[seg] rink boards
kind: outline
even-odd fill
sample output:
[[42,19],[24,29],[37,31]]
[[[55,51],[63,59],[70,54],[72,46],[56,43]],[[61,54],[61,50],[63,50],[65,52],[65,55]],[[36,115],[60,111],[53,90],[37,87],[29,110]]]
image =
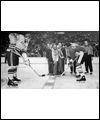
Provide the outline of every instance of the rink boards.
[[[44,57],[29,57],[31,63],[42,64],[47,64],[47,59]],[[93,59],[92,63],[99,63],[99,58],[97,57],[93,57]],[[1,57],[1,62],[4,63],[5,59],[4,57]],[[23,61],[21,57],[20,59],[20,63],[23,63]]]

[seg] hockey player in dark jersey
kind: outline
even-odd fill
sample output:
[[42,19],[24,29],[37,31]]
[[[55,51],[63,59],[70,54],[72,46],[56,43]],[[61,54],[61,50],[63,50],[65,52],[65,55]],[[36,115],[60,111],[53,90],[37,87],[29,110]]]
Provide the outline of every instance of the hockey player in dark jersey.
[[67,57],[69,61],[68,66],[69,64],[70,69],[70,73],[73,74],[73,71],[75,75],[76,73],[76,60],[77,60],[75,55],[75,51],[73,50],[71,44],[67,49]]
[[25,36],[24,36],[20,34],[11,33],[9,36],[10,42],[9,48],[7,50],[7,62],[9,67],[8,70],[8,80],[7,85],[12,86],[18,86],[17,82],[16,84],[15,81],[20,82],[21,82],[21,80],[17,78],[17,68],[19,64],[19,59],[20,55],[22,57],[25,64],[28,65],[30,64],[29,60],[26,53],[29,41],[29,39],[27,35]]
[[[77,57],[76,70],[76,77],[78,78],[77,81],[86,81],[86,79],[85,75],[83,71],[82,65],[84,62],[85,58],[85,54],[84,53],[86,52],[85,48],[77,45],[78,44],[72,43],[71,45],[73,50],[71,56],[70,55],[70,60],[69,61],[73,62],[75,58],[76,55]],[[71,52],[71,51],[70,50],[70,52]]]

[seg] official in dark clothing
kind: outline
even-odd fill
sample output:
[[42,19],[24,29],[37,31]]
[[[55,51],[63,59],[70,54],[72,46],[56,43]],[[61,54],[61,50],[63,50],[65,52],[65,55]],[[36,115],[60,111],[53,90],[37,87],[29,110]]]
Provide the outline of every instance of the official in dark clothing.
[[91,76],[93,71],[92,62],[93,52],[93,48],[89,45],[87,41],[85,41],[85,45],[86,53],[85,64],[85,68],[86,72],[84,73],[89,73],[89,69],[90,71]]
[[46,52],[46,56],[48,63],[48,71],[49,71],[48,75],[52,75],[53,73],[53,65],[52,52],[51,48],[52,46],[53,45],[49,44],[48,43]]

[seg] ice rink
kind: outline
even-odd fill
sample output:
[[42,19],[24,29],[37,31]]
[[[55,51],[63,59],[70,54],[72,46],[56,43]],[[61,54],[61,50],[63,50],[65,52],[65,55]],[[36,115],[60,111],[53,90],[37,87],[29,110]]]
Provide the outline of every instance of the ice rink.
[[[20,78],[22,80],[21,83],[18,83],[18,87],[17,88],[13,87],[8,87],[6,83],[0,87],[3,89],[99,89],[99,58],[95,59],[94,57],[93,66],[93,75],[87,74],[86,77],[87,78],[86,82],[77,82],[75,76],[70,74],[70,69],[67,69],[65,76],[57,76],[54,78],[47,75],[43,77],[38,77],[36,73],[33,72],[31,68],[23,64],[21,59],[20,58],[20,63],[18,69],[18,78]],[[48,72],[48,66],[45,58],[30,58],[30,60],[32,64],[33,69],[35,69],[40,75],[49,73]],[[4,58],[2,58],[1,69],[1,79],[7,79],[7,71],[8,65],[3,62],[4,60]],[[65,65],[65,69],[69,66]]]

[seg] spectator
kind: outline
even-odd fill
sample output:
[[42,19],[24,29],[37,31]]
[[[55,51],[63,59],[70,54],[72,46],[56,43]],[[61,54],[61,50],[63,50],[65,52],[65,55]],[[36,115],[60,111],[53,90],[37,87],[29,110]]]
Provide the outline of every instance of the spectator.
[[54,62],[53,71],[53,75],[57,75],[57,68],[59,56],[57,48],[57,45],[55,43],[53,46],[52,52],[53,64]]
[[46,56],[48,63],[48,71],[49,71],[48,75],[52,75],[53,73],[53,61],[52,56],[52,52],[51,48],[52,50],[52,45],[51,44],[47,44],[46,55]]
[[59,43],[59,46],[61,50],[62,56],[61,61],[62,59],[62,65],[63,71],[64,73],[65,65],[66,53],[66,51],[64,47],[63,48],[61,43]]
[[43,57],[43,52],[41,47],[39,47],[38,51],[40,55],[40,57]]
[[62,74],[63,73],[63,69],[62,58],[64,57],[62,51],[61,52],[61,48],[58,44],[57,46],[58,54],[59,55],[57,68],[57,74]]

